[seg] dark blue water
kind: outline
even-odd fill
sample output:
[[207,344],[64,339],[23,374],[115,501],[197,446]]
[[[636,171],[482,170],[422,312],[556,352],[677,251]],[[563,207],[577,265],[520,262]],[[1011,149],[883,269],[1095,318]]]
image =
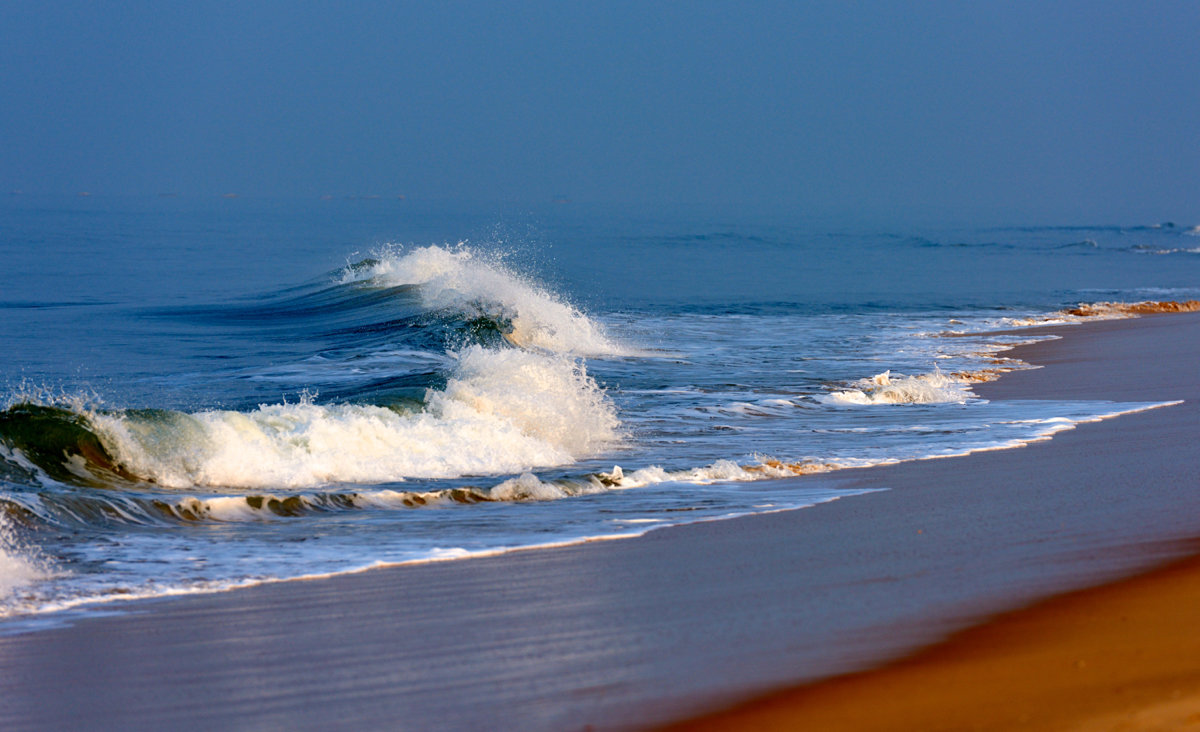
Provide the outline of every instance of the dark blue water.
[[0,612],[16,618],[109,599],[228,588],[249,583],[643,531],[669,523],[809,505],[840,496],[783,478],[809,472],[1022,444],[1086,420],[1147,405],[1054,401],[990,404],[969,392],[984,370],[1020,366],[995,355],[1020,337],[986,332],[1045,320],[1077,302],[1185,299],[1200,297],[1200,235],[1188,224],[1023,227],[739,217],[736,212],[603,210],[573,204],[524,208],[386,200],[316,200],[36,198],[9,197],[0,209],[0,387]]

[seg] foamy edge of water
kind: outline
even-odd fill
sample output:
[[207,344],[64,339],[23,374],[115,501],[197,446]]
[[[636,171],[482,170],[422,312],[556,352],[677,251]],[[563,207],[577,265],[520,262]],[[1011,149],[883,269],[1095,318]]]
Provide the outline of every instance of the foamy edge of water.
[[842,491],[838,494],[792,505],[773,507],[768,510],[738,511],[719,516],[703,517],[684,521],[646,525],[641,529],[626,532],[585,536],[527,545],[503,546],[477,550],[471,550],[455,547],[438,547],[430,550],[431,556],[395,561],[377,561],[361,567],[289,577],[251,579],[207,585],[163,587],[152,591],[122,592],[116,591],[100,596],[90,596],[50,602],[33,609],[19,611],[7,616],[0,616],[0,636],[36,631],[56,615],[119,604],[177,597],[218,594],[256,587],[286,583],[327,580],[379,570],[464,560],[489,558],[520,552],[562,548],[594,543],[638,538],[656,530],[809,508],[845,498],[889,490],[884,487]]
[[[766,510],[736,511],[725,515],[670,522],[655,522],[642,530],[580,537],[531,545],[505,546],[479,550],[467,550],[453,547],[430,549],[436,555],[393,562],[378,561],[362,567],[291,577],[254,579],[184,587],[166,587],[147,591],[85,597],[52,602],[34,609],[20,610],[0,618],[0,635],[9,632],[4,626],[45,621],[48,615],[118,603],[187,595],[212,594],[274,583],[325,579],[377,569],[503,555],[511,552],[570,546],[594,542],[638,537],[656,529],[806,508],[835,500],[843,496],[833,496],[822,500]],[[727,482],[789,478],[811,473],[971,455],[976,453],[1011,449],[1049,440],[1056,434],[1073,429],[1080,424],[1095,423],[1125,415],[1181,404],[1181,400],[1145,404],[1079,419],[1063,418],[1029,420],[1047,425],[1046,429],[1033,436],[965,450],[960,452],[890,460],[833,462],[818,465],[798,463],[790,464],[766,459],[758,466],[744,466],[728,461],[719,461],[708,468],[729,462],[747,477],[714,477],[706,482]],[[620,485],[624,477],[617,466],[613,488],[629,488],[664,482],[694,482],[676,476],[701,470],[667,472],[655,466],[635,470],[628,485]],[[1078,316],[1066,321],[1056,322],[1043,321],[1023,323],[1019,327],[1073,323],[1108,318],[1103,316]],[[549,485],[529,473],[495,486],[531,480],[543,485]],[[979,353],[1003,352],[1021,343],[1005,343]],[[844,495],[857,495],[887,488],[848,492]],[[1113,317],[1137,317],[1140,312]],[[1180,312],[1174,309],[1151,312]],[[986,332],[969,334],[982,337]]]
[[[635,538],[659,529],[809,508],[844,498],[888,490],[886,486],[844,491],[836,495],[790,505],[763,507],[769,510],[747,510],[675,522],[659,522],[626,532],[585,536],[527,545],[493,547],[479,550],[468,550],[456,547],[437,547],[430,550],[430,556],[392,562],[378,561],[356,568],[288,577],[255,579],[186,587],[175,586],[128,593],[114,592],[104,596],[90,596],[50,602],[33,608],[22,608],[6,616],[0,616],[0,634],[30,632],[53,616],[68,611],[89,609],[113,604],[191,595],[215,594],[277,583],[328,579],[380,569],[498,556],[515,552],[567,547],[596,542]],[[1096,423],[1121,416],[1182,404],[1183,399],[1164,402],[1149,403],[1079,419],[1061,418],[1030,421],[1047,424],[1048,429],[1033,437],[951,454],[923,456],[906,460],[888,460],[859,464],[829,464],[827,470],[837,470],[966,456],[978,453],[1012,449],[1050,440],[1058,433],[1071,430],[1080,424]],[[762,480],[796,478],[803,474],[786,470],[762,474],[749,480]]]

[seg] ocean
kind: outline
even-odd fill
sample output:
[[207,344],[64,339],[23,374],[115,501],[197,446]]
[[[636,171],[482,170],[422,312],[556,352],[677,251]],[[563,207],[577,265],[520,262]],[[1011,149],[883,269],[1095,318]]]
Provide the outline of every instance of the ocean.
[[314,200],[13,196],[0,208],[0,633],[117,609],[128,599],[205,592],[410,562],[445,561],[516,549],[635,535],[668,525],[806,507],[837,499],[872,500],[796,477],[810,473],[1020,446],[1079,424],[1155,405],[1057,399],[987,402],[970,385],[1024,365],[1004,357],[1003,348],[1033,339],[1028,326],[1078,320],[1064,309],[1083,303],[1200,298],[1200,230],[1191,223],[1006,226],[978,222],[912,223],[744,213],[685,207],[655,210],[568,203],[534,205],[442,203],[371,197]]

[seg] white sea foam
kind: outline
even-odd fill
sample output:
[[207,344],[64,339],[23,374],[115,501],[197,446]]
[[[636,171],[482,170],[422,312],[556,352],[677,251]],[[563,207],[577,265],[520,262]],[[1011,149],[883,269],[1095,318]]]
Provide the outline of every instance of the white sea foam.
[[731,460],[720,460],[710,465],[680,470],[667,470],[658,466],[640,468],[627,473],[619,466],[614,466],[611,472],[580,477],[543,480],[531,472],[526,472],[489,487],[472,487],[427,491],[407,491],[392,489],[375,489],[338,494],[267,493],[250,496],[241,495],[206,497],[186,496],[166,505],[178,518],[230,522],[259,521],[279,516],[340,507],[347,508],[395,510],[479,502],[540,502],[667,483],[702,485],[725,482],[739,482],[788,477],[838,466],[830,464],[819,466],[788,464],[762,456],[758,463],[743,465]]
[[0,608],[4,605],[6,600],[16,591],[23,587],[47,578],[52,574],[47,560],[39,555],[36,550],[23,545],[16,536],[8,517],[0,512]]
[[618,343],[605,332],[604,328],[574,307],[528,278],[512,272],[495,256],[486,256],[461,243],[455,247],[429,246],[406,249],[391,247],[376,253],[377,262],[366,268],[348,270],[343,281],[363,281],[386,288],[414,284],[426,306],[435,309],[453,309],[468,315],[481,314],[510,323],[512,329],[505,336],[517,346],[582,356],[612,356],[637,355],[638,351]]
[[854,388],[836,391],[819,398],[826,403],[853,405],[961,403],[973,397],[964,379],[939,372],[909,376],[898,374],[893,375],[890,370],[855,383]]
[[812,472],[799,465],[785,463],[761,456],[757,464],[743,465],[731,460],[720,460],[706,466],[670,471],[657,466],[652,466],[635,470],[628,474],[619,466],[615,466],[612,472],[599,476],[603,484],[622,489],[636,488],[668,482],[704,485],[713,483],[753,481],[774,478],[793,477],[804,472]]
[[424,410],[408,414],[370,405],[266,404],[251,412],[209,411],[194,413],[93,413],[89,419],[117,462],[127,471],[167,487],[217,486],[255,488],[272,486],[292,488],[339,482],[385,482],[413,478],[446,478],[472,474],[510,473],[573,462],[617,441],[619,423],[612,405],[581,364],[567,357],[513,349],[491,350],[474,345],[456,354],[456,368],[443,391],[428,390]]

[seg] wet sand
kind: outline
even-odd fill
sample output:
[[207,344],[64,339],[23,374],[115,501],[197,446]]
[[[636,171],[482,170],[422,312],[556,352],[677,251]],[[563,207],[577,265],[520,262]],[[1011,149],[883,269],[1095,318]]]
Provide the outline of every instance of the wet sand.
[[802,510],[658,530],[637,538],[256,587],[222,594],[130,603],[111,607],[121,614],[73,619],[72,624],[0,637],[0,729],[93,728],[128,729],[327,728],[568,730],[643,727],[702,714],[793,685],[879,666],[995,616],[1054,595],[1135,574],[1190,554],[1200,533],[1200,459],[1194,446],[1200,419],[1200,314],[1180,314],[1058,328],[1064,339],[1023,348],[1019,354],[1045,368],[1014,373],[976,389],[989,398],[1075,398],[1187,402],[1091,424],[1024,448],[797,478],[839,488],[887,490]]

